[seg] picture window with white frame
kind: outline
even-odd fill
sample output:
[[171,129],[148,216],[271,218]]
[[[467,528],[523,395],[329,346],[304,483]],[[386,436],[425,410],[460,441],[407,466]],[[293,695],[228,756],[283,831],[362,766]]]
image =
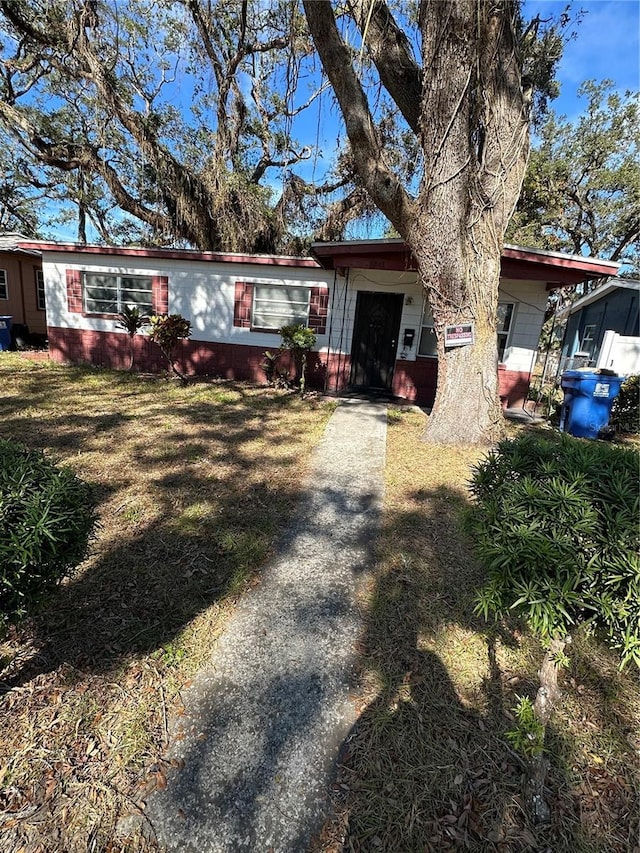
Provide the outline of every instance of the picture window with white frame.
[[142,314],[153,314],[152,277],[106,273],[83,273],[83,301],[85,313],[106,314],[119,314],[125,306],[138,308]]
[[4,300],[8,300],[8,287],[7,274],[6,270],[0,269],[0,299]]
[[255,284],[253,290],[253,296],[251,328],[255,330],[277,331],[284,326],[301,324],[307,327],[309,319],[310,297],[310,288],[305,286],[291,285],[277,285]]
[[418,355],[425,357],[437,357],[437,343],[433,320],[429,306],[425,305],[421,327],[419,344],[418,349]]
[[509,338],[515,312],[515,303],[505,302],[498,302],[497,319],[498,357],[499,362],[503,361]]

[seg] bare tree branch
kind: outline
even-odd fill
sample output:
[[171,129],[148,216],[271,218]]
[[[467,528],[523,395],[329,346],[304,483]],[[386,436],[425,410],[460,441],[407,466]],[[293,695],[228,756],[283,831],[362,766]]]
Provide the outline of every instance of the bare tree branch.
[[420,134],[420,107],[422,95],[422,70],[413,57],[411,46],[404,32],[397,24],[387,5],[379,0],[351,0],[347,4],[362,34],[364,43],[379,73],[381,81],[391,96],[414,133]]
[[414,201],[402,186],[397,176],[387,165],[364,92],[353,70],[350,52],[338,31],[330,0],[304,0],[305,12],[311,33],[334,91],[343,115],[355,163],[367,190],[376,204],[392,223],[401,230],[414,213]]

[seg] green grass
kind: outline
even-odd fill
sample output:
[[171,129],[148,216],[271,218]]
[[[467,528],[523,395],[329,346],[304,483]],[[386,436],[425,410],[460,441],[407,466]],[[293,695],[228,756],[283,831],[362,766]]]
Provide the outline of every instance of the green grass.
[[[0,356],[0,436],[18,439],[66,463],[93,486],[99,498],[99,526],[90,554],[74,577],[63,583],[40,616],[12,633],[1,645],[0,746],[0,848],[8,853],[37,848],[52,853],[122,849],[114,834],[120,816],[135,809],[150,766],[161,766],[168,717],[180,709],[179,688],[209,659],[237,599],[256,578],[297,502],[310,451],[320,438],[333,406],[310,397],[302,401],[295,395],[236,383],[200,382],[184,386],[161,378],[27,361],[4,352]],[[152,850],[153,844],[140,836],[127,842],[126,850]],[[22,820],[38,807],[38,821]]]

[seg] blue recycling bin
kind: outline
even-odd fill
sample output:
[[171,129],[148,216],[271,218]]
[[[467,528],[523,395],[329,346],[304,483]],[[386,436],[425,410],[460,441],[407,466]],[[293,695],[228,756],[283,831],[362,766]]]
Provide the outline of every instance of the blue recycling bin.
[[561,386],[564,392],[564,398],[561,411],[560,430],[568,432],[573,436],[594,439],[598,438],[600,431],[608,425],[613,402],[620,390],[624,377],[597,372],[590,369],[567,370],[561,377]]
[[12,316],[0,315],[0,350],[9,350],[11,346],[11,330]]

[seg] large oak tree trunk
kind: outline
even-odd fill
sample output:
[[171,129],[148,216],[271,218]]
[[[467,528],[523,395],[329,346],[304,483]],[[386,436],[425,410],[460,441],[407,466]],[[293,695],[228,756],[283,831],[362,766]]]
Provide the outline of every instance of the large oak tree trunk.
[[[426,259],[419,264],[421,279],[428,295],[433,316],[438,349],[437,393],[425,435],[428,441],[441,444],[459,444],[495,441],[502,435],[503,419],[498,393],[497,352],[497,338],[495,321],[499,273],[499,259],[467,257],[461,251],[453,269],[441,265],[436,271],[432,260]],[[445,348],[444,343],[445,326],[473,324],[474,344]]]
[[[518,198],[527,162],[529,105],[522,84],[516,41],[518,5],[511,0],[452,0],[420,3],[418,15],[422,47],[422,67],[414,61],[412,48],[383,0],[352,0],[348,3],[383,84],[419,141],[424,158],[422,179],[417,199],[404,187],[388,162],[364,91],[352,64],[352,55],[338,32],[330,0],[304,0],[305,12],[317,48],[343,114],[357,170],[372,199],[406,241],[417,260],[419,277],[428,294],[438,342],[438,383],[434,406],[424,438],[437,443],[487,443],[501,435],[502,423],[498,392],[496,320],[501,251],[506,228]],[[444,349],[444,327],[472,322],[476,339],[472,345]]]
[[[447,3],[421,4],[420,25],[423,42],[423,79],[420,136],[425,159],[425,169],[419,197],[420,216],[408,235],[430,301],[438,344],[438,382],[435,402],[426,430],[426,439],[437,443],[492,442],[502,435],[502,419],[498,385],[496,321],[501,253],[506,228],[518,198],[528,157],[527,112],[516,61],[511,3],[496,3],[491,5],[470,0],[451,0]],[[474,344],[444,349],[444,326],[471,322],[474,332]]]

